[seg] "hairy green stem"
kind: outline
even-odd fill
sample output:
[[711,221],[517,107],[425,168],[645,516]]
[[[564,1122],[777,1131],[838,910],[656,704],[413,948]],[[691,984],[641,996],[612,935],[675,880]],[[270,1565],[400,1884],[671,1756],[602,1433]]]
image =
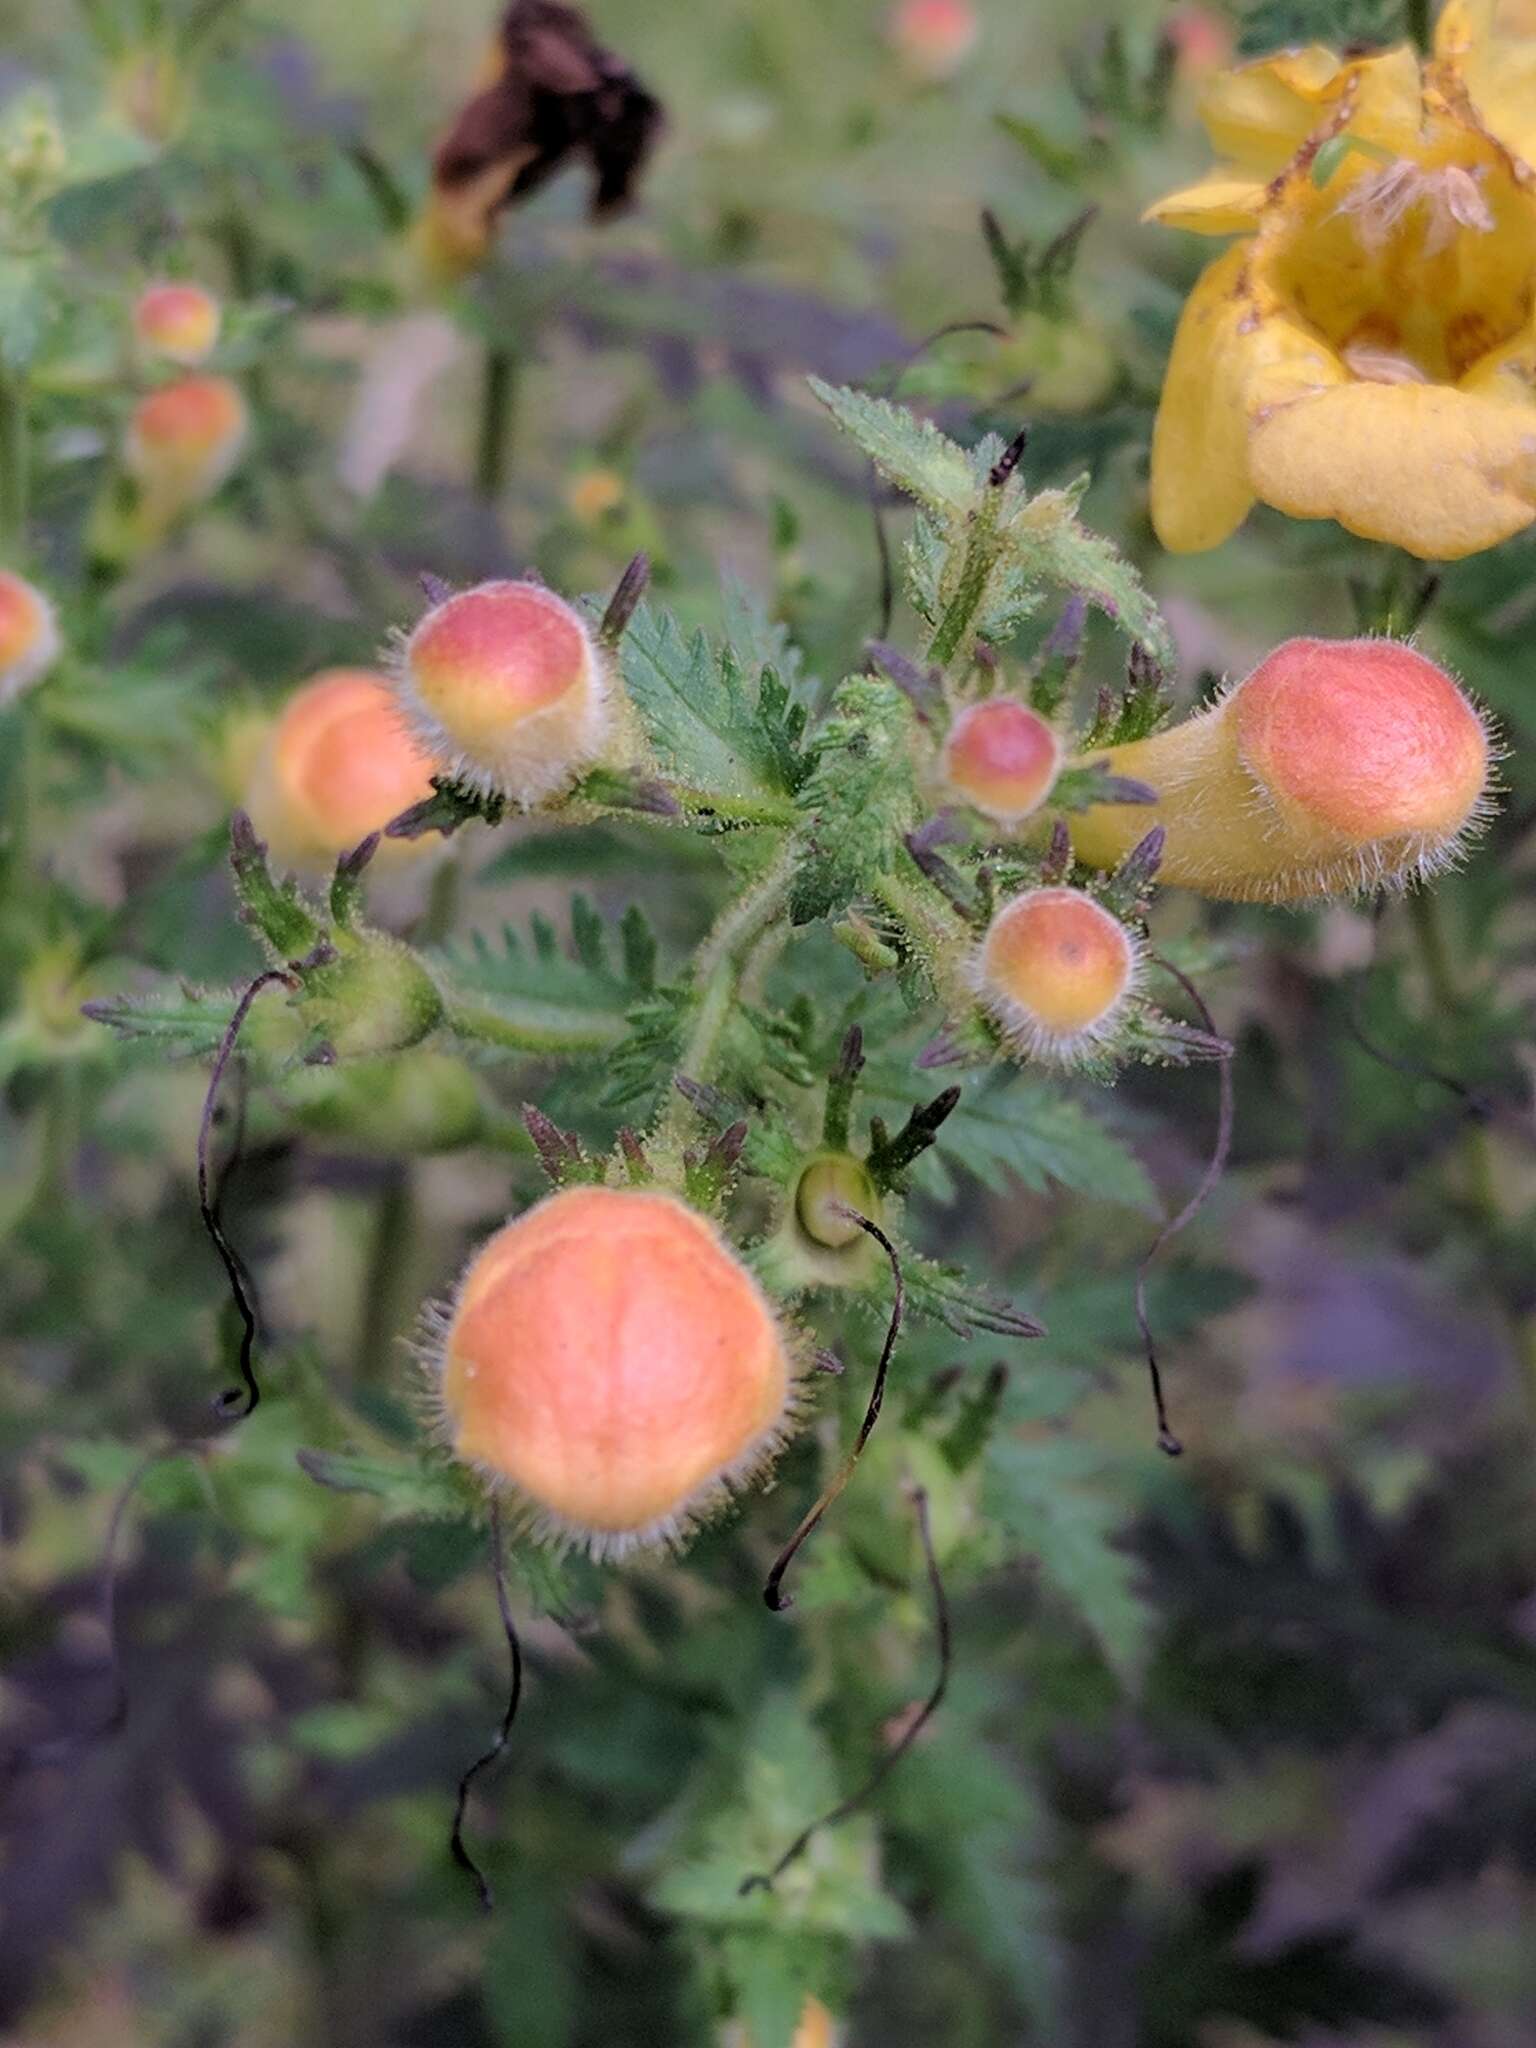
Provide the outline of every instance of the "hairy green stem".
[[989,489],[972,518],[957,588],[936,629],[928,651],[929,662],[946,668],[958,653],[982,601],[997,556],[995,540],[997,514],[1002,494],[1000,489]]
[[[693,1022],[676,1071],[694,1082],[707,1083],[716,1063],[719,1047],[733,1008],[741,998],[744,965],[782,921],[794,868],[794,849],[787,845],[773,865],[724,910],[694,957],[694,977],[699,996]],[[681,1143],[693,1108],[680,1094],[674,1094],[664,1115],[660,1135]]]
[[1430,0],[1405,0],[1404,17],[1408,37],[1418,52],[1425,55],[1431,50],[1433,40],[1431,18],[1432,11]]
[[390,1161],[378,1198],[364,1275],[354,1372],[356,1384],[378,1386],[389,1379],[392,1347],[409,1321],[410,1279],[410,1250],[416,1220],[412,1170],[409,1160]]
[[517,381],[517,357],[507,348],[492,346],[486,354],[483,371],[476,451],[475,483],[478,494],[492,504],[500,497],[506,482],[511,460]]
[[595,1016],[534,1000],[505,998],[495,1007],[449,993],[444,995],[446,1027],[462,1038],[506,1050],[535,1054],[568,1055],[608,1050],[624,1037],[627,1027],[623,1018]]
[[27,407],[24,383],[20,374],[0,366],[0,560],[15,561],[24,549],[27,523],[29,476]]
[[1415,946],[1428,989],[1436,1008],[1450,1015],[1459,1008],[1461,999],[1445,933],[1439,897],[1429,889],[1417,888],[1407,896],[1407,909]]

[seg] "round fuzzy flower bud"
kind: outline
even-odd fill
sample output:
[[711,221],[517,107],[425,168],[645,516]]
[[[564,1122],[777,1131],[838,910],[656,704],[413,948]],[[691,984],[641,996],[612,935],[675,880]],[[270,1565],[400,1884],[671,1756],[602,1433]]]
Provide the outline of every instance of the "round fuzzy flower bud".
[[48,599],[28,581],[13,572],[0,570],[0,706],[11,702],[45,675],[61,653],[62,641],[54,609]]
[[1061,766],[1062,750],[1057,734],[1040,714],[1014,698],[1000,696],[966,707],[954,719],[944,745],[940,772],[948,791],[990,819],[1010,829],[1035,812],[1048,796]]
[[793,1398],[790,1360],[774,1313],[754,1279],[708,1221],[668,1194],[587,1186],[562,1190],[506,1225],[476,1254],[462,1280],[443,1338],[442,1398],[457,1455],[516,1489],[538,1532],[586,1545],[594,1555],[620,1554],[640,1544],[674,1539],[774,1454]]
[[211,353],[219,338],[222,316],[218,299],[195,283],[165,282],[146,287],[135,303],[132,315],[135,336],[146,354],[186,366],[197,365]]
[[924,83],[937,83],[949,79],[959,70],[975,46],[979,33],[979,20],[971,0],[901,0],[890,17],[888,38],[903,68],[914,79]]
[[1104,1041],[1117,1023],[1136,980],[1138,957],[1134,937],[1108,910],[1085,892],[1067,887],[1043,887],[1016,895],[997,912],[978,950],[972,973],[977,996],[1017,1052],[1028,1057],[1070,1061]]
[[212,496],[233,471],[243,451],[248,433],[248,411],[240,391],[228,378],[198,374],[159,388],[141,399],[131,415],[125,449],[127,465],[148,502],[172,517]]
[[450,597],[430,610],[402,643],[395,668],[400,701],[425,743],[457,779],[488,793],[503,795],[527,809],[564,791],[597,759],[611,726],[607,679],[590,631],[579,613],[543,585],[524,581],[492,581]]
[[1153,806],[1098,806],[1070,820],[1077,856],[1095,865],[1112,865],[1154,824],[1167,830],[1159,879],[1227,898],[1293,900],[1411,881],[1447,865],[1485,812],[1493,752],[1481,715],[1450,676],[1413,648],[1387,639],[1333,641],[1299,637],[1282,645],[1211,708],[1161,733],[1110,751],[1111,772],[1144,781],[1159,792]]
[[[257,832],[281,862],[309,868],[325,867],[408,808],[430,796],[433,762],[405,726],[387,678],[359,668],[324,670],[291,697],[268,734],[251,774],[245,805]],[[434,834],[415,840],[382,840],[376,860],[402,860],[438,843]]]

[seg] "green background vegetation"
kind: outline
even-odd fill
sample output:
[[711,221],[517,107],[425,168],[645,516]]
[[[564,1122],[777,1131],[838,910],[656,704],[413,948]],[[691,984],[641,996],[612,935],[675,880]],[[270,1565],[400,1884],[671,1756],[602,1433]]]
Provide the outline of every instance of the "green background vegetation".
[[[1050,1335],[1026,1347],[916,1328],[900,1350],[884,1432],[802,1572],[792,1615],[764,1612],[760,1577],[859,1405],[881,1318],[824,1304],[811,1319],[851,1364],[769,1490],[674,1558],[605,1570],[516,1559],[529,1691],[507,1758],[470,1813],[499,1901],[487,1919],[444,1851],[453,1782],[495,1726],[505,1667],[481,1529],[414,1461],[427,1401],[403,1339],[479,1238],[541,1185],[514,1118],[527,1097],[603,1144],[626,1115],[597,1066],[479,1065],[482,1142],[412,1159],[257,1087],[225,1219],[260,1283],[268,1396],[248,1425],[145,1476],[124,1519],[117,1601],[127,1725],[4,1779],[0,2023],[25,2044],[561,2048],[708,2043],[730,2013],[780,2048],[813,1987],[864,2044],[1075,2048],[1519,2048],[1536,2013],[1536,1364],[1530,1044],[1536,545],[1522,540],[1448,573],[1423,637],[1493,707],[1510,750],[1503,815],[1426,922],[1397,905],[1285,913],[1162,900],[1154,917],[1237,1044],[1237,1145],[1228,1178],[1151,1290],[1186,1458],[1154,1449],[1131,1305],[1135,1263],[1201,1173],[1215,1120],[1213,1072],[1134,1069],[1111,1091],[1024,1075],[974,1087],[915,1181],[912,1236],[1040,1315]],[[357,381],[413,302],[358,148],[414,201],[491,24],[484,0],[248,5],[224,17],[173,146],[66,192],[49,217],[86,339],[168,263],[227,294],[257,445],[237,480],[179,539],[110,592],[89,584],[80,534],[121,405],[60,387],[40,400],[34,510],[39,560],[98,682],[0,716],[0,1641],[12,1742],[91,1734],[109,1703],[97,1572],[114,1495],[149,1449],[203,1428],[233,1337],[191,1179],[206,1067],[109,1037],[76,1007],[136,976],[229,984],[254,970],[227,888],[222,723],[333,661],[372,660],[388,628],[417,615],[421,570],[458,583],[532,566],[567,592],[607,591],[637,546],[654,553],[661,602],[795,672],[809,700],[858,663],[880,596],[866,474],[803,380],[887,386],[913,343],[950,321],[1003,317],[979,210],[1041,247],[1093,204],[1070,280],[1006,342],[956,335],[901,377],[961,440],[1032,421],[1031,485],[1094,475],[1084,514],[1139,561],[1181,641],[1185,702],[1289,633],[1351,631],[1350,579],[1378,573],[1356,542],[1261,513],[1215,557],[1162,558],[1145,523],[1145,447],[1168,339],[1205,248],[1136,224],[1142,206],[1206,162],[1189,79],[1155,87],[1159,10],[981,3],[982,44],[951,84],[919,91],[898,76],[875,0],[600,0],[592,20],[668,106],[669,130],[632,216],[592,229],[568,179],[509,220],[493,269],[440,309],[446,367],[397,417],[401,446],[367,495],[336,478]],[[562,832],[545,823],[460,835],[455,935],[492,934],[486,985],[621,1013],[636,991],[570,943],[574,889],[611,923],[641,902],[673,973],[723,900],[728,871],[712,849],[635,824]],[[771,1898],[737,1884],[858,1778],[933,1672],[932,1621],[904,1487],[930,1486],[954,1611],[955,1673],[942,1714],[865,1815],[827,1837]],[[83,24],[47,0],[4,0],[0,93],[45,81],[72,133],[95,121],[105,67]],[[787,960],[781,1000],[816,999],[794,1057],[823,1073],[863,996],[853,961],[813,939]],[[866,1113],[903,1114],[923,1034],[874,1003]],[[484,489],[486,346],[516,363],[511,428]],[[572,493],[594,467],[622,482],[614,510],[583,519]],[[0,343],[28,317],[25,279],[0,267]],[[1123,647],[1091,641],[1085,687],[1119,682]]]

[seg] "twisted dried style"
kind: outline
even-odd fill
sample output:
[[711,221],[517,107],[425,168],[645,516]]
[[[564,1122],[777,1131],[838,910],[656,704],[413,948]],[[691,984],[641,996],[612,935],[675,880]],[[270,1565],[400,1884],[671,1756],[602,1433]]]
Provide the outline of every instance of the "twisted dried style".
[[466,1769],[459,1780],[448,1848],[453,1861],[466,1872],[474,1886],[482,1910],[489,1913],[494,1907],[494,1891],[483,1871],[464,1844],[464,1826],[468,1802],[476,1779],[499,1759],[508,1743],[521,1706],[524,1677],[522,1644],[511,1609],[500,1503],[493,1495],[490,1505],[490,1552],[498,1609],[509,1660],[509,1690],[502,1717],[492,1742]]
[[895,1246],[878,1224],[845,1204],[839,1205],[846,1217],[880,1246],[889,1261],[893,1280],[892,1308],[866,1411],[854,1443],[834,1477],[805,1517],[772,1566],[763,1589],[763,1601],[773,1612],[784,1612],[794,1601],[782,1592],[782,1581],[801,1548],[849,1482],[880,1415],[889,1367],[901,1331],[905,1298],[905,1289],[900,1259]]
[[952,1659],[951,1622],[947,1598],[931,1532],[928,1497],[923,1487],[913,1488],[912,1499],[933,1604],[938,1655],[936,1679],[928,1695],[860,1787],[832,1809],[807,1825],[768,1870],[745,1877],[737,1890],[744,1896],[761,1889],[770,1891],[781,1875],[804,1853],[817,1834],[842,1823],[864,1808],[916,1741],[942,1705],[950,1682]]

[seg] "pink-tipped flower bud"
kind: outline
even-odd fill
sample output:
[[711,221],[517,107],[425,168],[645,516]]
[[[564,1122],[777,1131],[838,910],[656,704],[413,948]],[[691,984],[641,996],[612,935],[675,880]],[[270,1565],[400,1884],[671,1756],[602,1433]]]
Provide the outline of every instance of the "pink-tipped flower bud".
[[783,1437],[794,1396],[789,1355],[776,1316],[754,1278],[709,1222],[669,1194],[584,1185],[562,1190],[503,1227],[473,1258],[460,1285],[443,1338],[441,1393],[456,1454],[519,1495],[537,1532],[607,1555],[674,1539],[764,1466]]
[[164,520],[172,519],[212,496],[234,470],[245,448],[249,425],[247,406],[238,388],[225,376],[193,375],[155,390],[139,401],[130,418],[125,449],[126,463],[146,502]]
[[939,772],[947,792],[1007,829],[1015,827],[1037,810],[1049,795],[1062,763],[1062,748],[1056,732],[1041,715],[1017,699],[1001,696],[963,708],[954,719],[944,745]]
[[220,304],[212,294],[196,283],[165,282],[151,285],[142,292],[133,306],[132,321],[135,336],[145,355],[192,367],[207,359],[218,342],[222,319]]
[[[404,724],[388,679],[363,668],[324,670],[291,697],[267,735],[252,771],[244,805],[259,837],[267,842],[279,863],[314,869],[323,867],[432,793],[433,762]],[[376,860],[406,859],[441,843],[434,834],[415,839],[383,839]]]
[[458,780],[528,808],[564,792],[598,759],[611,727],[608,681],[592,634],[578,611],[538,582],[495,580],[447,598],[427,613],[399,649],[394,669],[401,705],[425,744]]
[[1070,820],[1077,857],[1095,865],[1112,866],[1155,824],[1167,831],[1159,878],[1218,898],[1296,900],[1413,881],[1451,863],[1486,810],[1493,751],[1482,717],[1451,676],[1411,647],[1386,639],[1330,640],[1299,638],[1286,642],[1213,706],[1172,728],[1109,752],[1111,772],[1146,782],[1159,792],[1155,806],[1099,806]]
[[62,650],[62,641],[53,605],[36,587],[14,572],[0,570],[0,706],[13,701],[48,673]]
[[979,35],[979,20],[972,0],[901,0],[890,15],[888,39],[903,69],[919,83],[939,83],[954,76],[974,49]]
[[1019,1056],[1070,1064],[1090,1054],[1110,1037],[1135,986],[1139,952],[1133,934],[1092,896],[1068,886],[1029,889],[1003,905],[988,928],[973,963],[972,980],[979,1001]]

